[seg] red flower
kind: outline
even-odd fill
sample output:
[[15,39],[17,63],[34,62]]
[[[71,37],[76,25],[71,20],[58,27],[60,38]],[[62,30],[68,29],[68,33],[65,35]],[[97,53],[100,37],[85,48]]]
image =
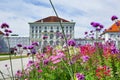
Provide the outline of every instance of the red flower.
[[96,70],[96,75],[98,78],[102,78],[106,76],[110,76],[110,72],[111,72],[110,68],[107,66],[99,66]]

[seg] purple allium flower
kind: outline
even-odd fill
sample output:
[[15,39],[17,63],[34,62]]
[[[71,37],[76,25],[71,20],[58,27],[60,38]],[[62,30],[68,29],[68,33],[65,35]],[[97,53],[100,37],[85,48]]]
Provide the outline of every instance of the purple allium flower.
[[98,23],[95,23],[94,22],[93,27],[97,27],[101,24]]
[[100,24],[99,26],[101,29],[105,27],[104,26]]
[[9,36],[9,33],[6,33],[3,35],[8,36]]
[[34,48],[32,44],[31,46],[28,46],[28,49],[33,49]]
[[36,54],[36,50],[33,48],[31,51],[32,54]]
[[17,51],[17,48],[15,46],[14,51]]
[[112,22],[113,21],[115,20],[118,19],[118,17],[114,15],[111,17]]
[[38,42],[33,42],[32,45],[38,46],[39,45]]
[[89,33],[87,32],[85,32],[85,35]]
[[34,63],[34,61],[30,60],[27,65],[27,67],[31,67]]
[[96,28],[96,31],[100,31],[101,29],[100,28]]
[[120,26],[120,24],[117,20],[116,25],[119,26]]
[[75,40],[68,40],[67,44],[70,46],[75,46],[76,44]]
[[26,50],[28,48],[25,46],[22,48]]
[[9,28],[9,25],[6,23],[2,23],[1,28]]
[[98,27],[100,24],[96,22],[91,22],[91,25],[94,27]]
[[12,31],[10,30],[7,32],[12,33]]
[[85,76],[84,75],[80,73],[76,73],[76,75],[75,75],[77,79],[78,80],[85,80]]
[[18,70],[16,74],[17,77],[22,77],[23,73],[22,75],[22,71]]
[[5,63],[5,67],[8,67],[7,63],[6,65]]
[[89,23],[92,25],[95,23],[93,22]]
[[49,37],[47,36],[43,36],[43,39],[47,39]]
[[90,38],[94,40],[94,37],[92,37]]
[[17,44],[18,47],[22,47],[22,45],[21,44]]
[[89,32],[92,33],[94,31],[92,30]]
[[44,65],[48,65],[49,61],[49,59],[45,59],[47,60],[43,60],[43,63]]
[[84,62],[88,61],[90,57],[86,55],[84,56],[82,56],[82,58],[83,62]]
[[9,30],[7,29],[5,29],[4,32],[9,32]]

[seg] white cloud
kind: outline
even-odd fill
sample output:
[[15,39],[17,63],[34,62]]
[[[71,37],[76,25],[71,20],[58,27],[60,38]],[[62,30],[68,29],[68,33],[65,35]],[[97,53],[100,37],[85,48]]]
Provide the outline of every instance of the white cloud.
[[[74,20],[75,23],[76,21],[75,32],[75,36],[76,38],[83,37],[84,32],[93,29],[90,25],[90,22],[94,21],[102,23],[105,27],[106,28],[107,28],[113,24],[113,23],[110,19],[111,16],[114,15],[120,16],[120,11],[119,6],[120,8],[119,1],[120,0],[50,0],[54,2],[53,3],[57,11],[59,16],[66,19],[70,21],[70,20]],[[28,36],[29,34],[29,27],[28,22],[33,22],[42,18],[43,18],[47,17],[51,15],[56,15],[51,7],[49,0],[13,0],[12,1],[8,0],[1,0],[0,5],[0,23],[5,22],[9,23],[13,32],[18,34],[22,36]]]

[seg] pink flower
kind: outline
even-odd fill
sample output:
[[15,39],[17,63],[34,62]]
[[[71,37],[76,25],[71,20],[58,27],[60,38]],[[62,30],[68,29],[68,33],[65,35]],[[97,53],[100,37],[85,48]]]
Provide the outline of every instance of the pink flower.
[[17,77],[22,77],[23,73],[22,75],[22,71],[18,70],[16,74]]
[[38,70],[39,73],[44,72],[42,70]]
[[53,60],[53,64],[59,63],[61,60],[59,59],[54,61]]
[[86,55],[84,56],[82,56],[82,58],[83,62],[84,62],[88,61],[90,57]]

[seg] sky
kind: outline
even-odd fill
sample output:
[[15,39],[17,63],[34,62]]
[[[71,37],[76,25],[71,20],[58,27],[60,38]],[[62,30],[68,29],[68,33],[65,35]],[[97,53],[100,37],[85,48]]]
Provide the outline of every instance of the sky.
[[[75,26],[75,38],[80,38],[84,37],[84,32],[89,32],[90,30],[94,30],[94,28],[89,24],[94,21],[94,22],[98,22],[104,25],[104,29],[106,29],[110,27],[114,22],[111,21],[111,16],[115,15],[119,17],[118,18],[120,17],[120,7],[119,0],[51,0],[53,3],[57,12],[59,17],[63,18],[69,21],[74,20],[72,21],[76,23]],[[9,24],[10,28],[13,32],[13,34],[17,34],[20,36],[29,36],[29,22],[33,22],[46,17],[51,16],[55,16],[55,14],[50,4],[49,0],[0,0],[0,24],[1,24],[5,22]]]

